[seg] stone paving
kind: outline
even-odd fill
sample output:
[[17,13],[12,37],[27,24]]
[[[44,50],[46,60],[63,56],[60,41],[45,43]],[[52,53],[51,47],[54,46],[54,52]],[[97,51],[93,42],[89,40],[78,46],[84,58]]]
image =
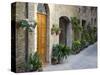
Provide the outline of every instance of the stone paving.
[[92,45],[90,45],[90,46],[86,48],[78,54],[77,55],[73,55],[69,56],[67,60],[65,59],[63,63],[64,64],[60,64],[54,65],[48,64],[47,66],[42,69],[45,71],[54,71],[65,70],[78,69],[86,69],[93,68],[97,68],[97,43],[96,43]]

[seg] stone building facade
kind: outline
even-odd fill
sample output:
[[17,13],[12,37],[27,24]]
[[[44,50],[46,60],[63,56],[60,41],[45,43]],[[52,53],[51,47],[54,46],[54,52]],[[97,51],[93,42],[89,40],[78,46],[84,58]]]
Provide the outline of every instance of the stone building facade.
[[[15,4],[16,14],[16,72],[23,72],[25,70],[24,63],[25,65],[25,60],[26,52],[25,54],[26,47],[26,43],[28,44],[27,48],[28,52],[28,56],[31,54],[29,53],[33,53],[37,51],[37,39],[38,41],[37,37],[38,33],[37,35],[37,25],[35,28],[33,31],[34,32],[28,32],[28,37],[24,35],[26,35],[26,31],[19,27],[17,23],[18,22],[21,20],[28,18],[29,19],[34,20],[38,22],[37,19],[38,8],[39,4],[41,4],[43,6],[46,13],[46,22],[47,20],[46,25],[47,29],[46,30],[46,38],[47,36],[46,43],[46,61],[49,63],[51,63],[51,56],[52,48],[54,44],[58,44],[60,40],[59,36],[61,35],[54,35],[56,34],[52,35],[51,33],[51,29],[53,26],[53,24],[57,24],[58,27],[60,27],[60,18],[64,19],[65,21],[66,19],[66,34],[63,36],[67,37],[65,38],[66,42],[66,45],[70,47],[72,46],[72,42],[74,38],[75,35],[73,35],[72,25],[70,21],[71,21],[71,17],[76,17],[80,19],[80,25],[82,25],[82,20],[85,20],[86,21],[86,25],[91,24],[89,25],[93,24],[91,25],[96,25],[97,21],[97,12],[94,12],[98,9],[94,7],[75,6],[67,5],[66,5],[46,4],[36,3],[35,3],[15,2],[17,3],[12,3]],[[26,37],[28,38],[27,43],[26,41]],[[13,10],[12,11],[13,13]],[[13,17],[12,18],[13,20]]]

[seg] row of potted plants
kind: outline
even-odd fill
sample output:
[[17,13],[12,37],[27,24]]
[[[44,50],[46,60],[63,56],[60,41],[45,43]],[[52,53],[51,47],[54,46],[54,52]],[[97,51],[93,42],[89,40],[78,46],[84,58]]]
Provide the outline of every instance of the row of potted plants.
[[85,48],[94,43],[97,41],[97,36],[96,31],[93,30],[95,29],[91,30],[91,32],[87,32],[85,31],[81,39],[82,40],[77,40],[73,41],[72,48],[72,54],[77,54],[78,53]]
[[89,31],[87,33],[85,29],[85,31],[81,39],[82,40],[77,40],[73,41],[72,46],[72,48],[70,48],[64,45],[60,44],[54,45],[52,49],[52,54],[51,63],[53,64],[57,64],[62,63],[63,59],[70,55],[71,54],[76,54],[83,50],[83,49],[96,42],[97,40],[97,31],[96,27],[93,28]]

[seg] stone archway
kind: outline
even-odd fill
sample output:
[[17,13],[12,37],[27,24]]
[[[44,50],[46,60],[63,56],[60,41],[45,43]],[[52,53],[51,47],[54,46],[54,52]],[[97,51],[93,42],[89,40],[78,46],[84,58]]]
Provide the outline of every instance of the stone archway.
[[59,43],[62,44],[63,44],[70,47],[72,46],[72,26],[68,17],[64,16],[61,16],[59,19],[59,27],[61,28],[61,32],[59,36]]

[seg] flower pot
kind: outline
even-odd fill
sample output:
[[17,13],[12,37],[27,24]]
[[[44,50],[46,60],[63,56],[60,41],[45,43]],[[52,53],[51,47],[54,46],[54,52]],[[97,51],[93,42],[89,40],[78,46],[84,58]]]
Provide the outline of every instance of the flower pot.
[[51,31],[52,36],[55,32],[53,31]]
[[62,32],[60,30],[56,32],[56,35],[58,35]]
[[56,58],[52,58],[51,60],[51,64],[54,65],[58,63],[58,60]]

